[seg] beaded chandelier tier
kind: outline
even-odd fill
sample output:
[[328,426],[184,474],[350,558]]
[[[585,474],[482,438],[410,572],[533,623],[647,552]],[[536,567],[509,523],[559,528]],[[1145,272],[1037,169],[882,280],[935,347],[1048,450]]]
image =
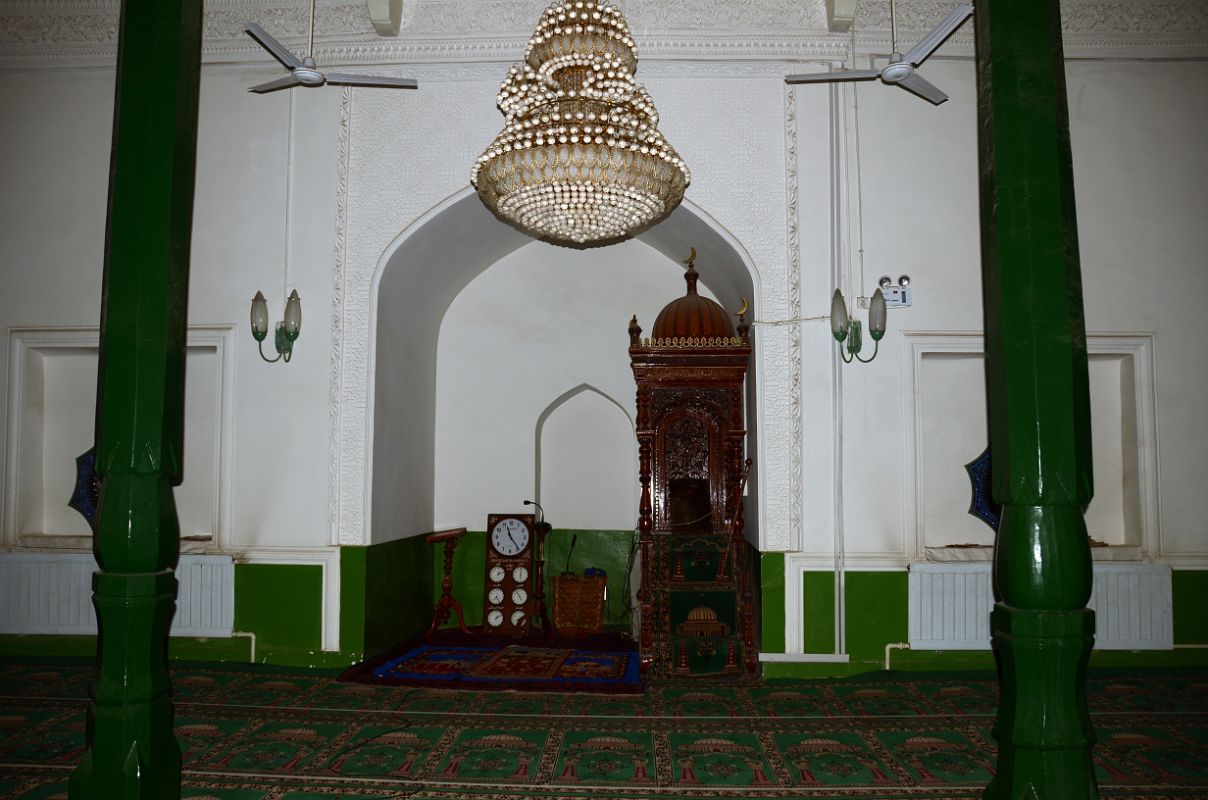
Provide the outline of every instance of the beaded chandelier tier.
[[670,213],[680,202],[691,177],[686,165],[658,130],[658,115],[649,93],[633,80],[638,58],[622,12],[606,0],[557,0],[544,12],[526,50],[523,63],[511,66],[496,98],[505,119],[504,129],[474,165],[470,179],[485,204],[497,215],[535,237],[575,247],[621,239]]

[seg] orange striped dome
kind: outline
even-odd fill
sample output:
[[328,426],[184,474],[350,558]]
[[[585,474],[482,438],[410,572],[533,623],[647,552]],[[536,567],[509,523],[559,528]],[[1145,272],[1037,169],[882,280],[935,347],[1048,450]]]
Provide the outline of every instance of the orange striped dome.
[[651,336],[655,339],[713,338],[732,338],[736,335],[729,315],[719,304],[697,293],[697,282],[699,275],[693,263],[689,263],[685,276],[687,287],[686,294],[667,305],[656,318]]

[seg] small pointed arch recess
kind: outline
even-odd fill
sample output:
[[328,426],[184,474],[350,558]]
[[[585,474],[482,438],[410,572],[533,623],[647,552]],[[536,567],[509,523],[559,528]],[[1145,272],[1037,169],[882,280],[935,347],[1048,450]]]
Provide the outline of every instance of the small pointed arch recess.
[[[608,393],[588,383],[582,383],[562,393],[545,407],[538,417],[534,432],[534,497],[544,505],[548,502],[552,520],[561,527],[628,529],[636,518],[638,460],[635,423],[632,413]],[[543,491],[551,476],[543,476],[543,470],[551,460],[559,463],[568,461],[568,453],[577,449],[583,454],[581,476],[586,484],[568,497],[550,497]],[[591,425],[572,426],[571,440],[550,441],[551,423],[575,405],[590,398],[597,410],[590,416]],[[591,508],[594,503],[606,505],[610,511],[596,523]],[[598,445],[601,435],[608,439],[603,453]],[[617,508],[623,491],[623,508]],[[626,441],[618,441],[623,434]]]

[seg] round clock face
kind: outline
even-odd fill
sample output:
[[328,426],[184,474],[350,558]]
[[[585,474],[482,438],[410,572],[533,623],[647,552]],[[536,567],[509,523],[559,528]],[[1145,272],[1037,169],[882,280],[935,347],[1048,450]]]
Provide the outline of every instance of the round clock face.
[[503,624],[504,618],[502,611],[496,610],[491,610],[487,616],[487,622],[492,627],[498,627]]
[[512,613],[511,618],[511,622],[513,626],[518,626],[522,623],[525,618],[525,612],[521,610],[517,610]]
[[517,605],[523,605],[527,600],[528,596],[526,590],[522,588],[517,588],[512,593],[511,598],[513,603]]
[[529,542],[529,529],[521,520],[514,518],[505,518],[496,523],[490,534],[491,545],[502,556],[515,556],[525,550]]
[[527,581],[529,574],[527,567],[522,566],[517,566],[512,573],[513,580],[517,583],[523,583]]
[[490,580],[496,583],[502,582],[506,574],[504,569],[502,566],[496,565],[490,570],[489,574]]
[[491,589],[488,595],[488,599],[491,604],[498,605],[502,604],[505,596],[503,590],[500,588],[496,587]]

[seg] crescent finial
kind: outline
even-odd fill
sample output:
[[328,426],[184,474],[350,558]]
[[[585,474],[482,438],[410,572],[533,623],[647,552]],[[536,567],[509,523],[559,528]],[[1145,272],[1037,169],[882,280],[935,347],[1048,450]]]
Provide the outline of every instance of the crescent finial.
[[740,299],[742,301],[740,309],[736,312],[738,317],[742,317],[749,309],[749,301],[744,297]]
[[684,261],[685,264],[692,265],[695,260],[697,252],[695,247],[691,247],[691,252],[687,260]]

